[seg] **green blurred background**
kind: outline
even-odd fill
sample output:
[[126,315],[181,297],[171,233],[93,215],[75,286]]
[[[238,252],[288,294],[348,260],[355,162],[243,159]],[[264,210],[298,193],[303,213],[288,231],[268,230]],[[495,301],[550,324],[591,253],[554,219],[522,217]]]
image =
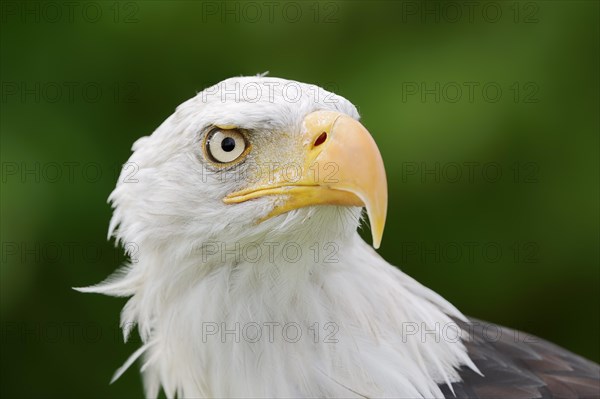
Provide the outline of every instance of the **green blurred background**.
[[597,1],[499,2],[254,2],[31,2],[2,2],[1,55],[2,258],[1,269],[1,397],[123,397],[143,394],[136,366],[110,387],[110,375],[139,346],[139,339],[123,345],[117,327],[120,310],[126,300],[77,293],[69,288],[99,282],[122,262],[121,250],[105,239],[111,211],[106,201],[134,140],[151,132],[182,102],[207,86],[229,77],[270,71],[273,76],[320,84],[357,104],[364,122],[377,140],[387,167],[390,195],[388,222],[380,254],[451,301],[466,314],[531,332],[596,361],[600,360],[599,335],[599,7]]

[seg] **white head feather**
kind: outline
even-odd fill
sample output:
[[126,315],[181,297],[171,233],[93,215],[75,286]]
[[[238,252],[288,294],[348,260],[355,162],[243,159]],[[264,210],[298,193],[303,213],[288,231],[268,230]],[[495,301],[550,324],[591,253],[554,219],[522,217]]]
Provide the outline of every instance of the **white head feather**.
[[[137,173],[130,177],[131,167],[125,169],[110,199],[115,209],[109,232],[128,249],[135,249],[135,260],[104,282],[81,291],[131,297],[122,311],[121,322],[126,339],[136,323],[144,344],[117,373],[116,378],[139,356],[144,355],[143,371],[147,397],[156,397],[161,387],[168,397],[267,397],[443,397],[437,384],[458,381],[457,366],[466,365],[475,369],[462,343],[447,328],[454,325],[451,317],[464,318],[451,304],[384,261],[357,235],[361,208],[329,206],[310,207],[295,210],[257,224],[275,205],[277,198],[265,197],[233,205],[223,204],[223,197],[248,183],[242,179],[230,178],[232,170],[213,169],[204,161],[201,149],[202,134],[211,125],[234,125],[255,131],[253,149],[247,158],[260,157],[261,151],[280,155],[280,159],[290,159],[288,143],[299,134],[303,117],[316,110],[334,110],[358,119],[358,111],[348,100],[312,85],[262,76],[227,79],[182,104],[152,135],[136,141],[128,165],[133,165]],[[236,176],[246,167],[240,163]]]

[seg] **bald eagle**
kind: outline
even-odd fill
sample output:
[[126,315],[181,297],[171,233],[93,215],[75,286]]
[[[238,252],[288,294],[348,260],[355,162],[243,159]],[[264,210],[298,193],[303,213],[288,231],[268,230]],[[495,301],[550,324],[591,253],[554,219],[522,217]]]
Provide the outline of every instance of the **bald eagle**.
[[348,100],[314,85],[262,76],[231,78],[208,88],[179,106],[153,134],[134,142],[133,153],[109,199],[115,209],[108,232],[130,252],[131,261],[102,283],[78,290],[130,298],[120,314],[125,340],[136,325],[143,344],[115,374],[115,379],[140,357],[146,397],[156,398],[162,389],[167,397],[318,397],[501,398],[600,397],[600,366],[541,339],[466,317],[450,303],[382,259],[357,233],[364,207],[370,223],[374,248],[380,246],[386,217],[387,185],[383,160],[372,137],[359,120],[357,109]]

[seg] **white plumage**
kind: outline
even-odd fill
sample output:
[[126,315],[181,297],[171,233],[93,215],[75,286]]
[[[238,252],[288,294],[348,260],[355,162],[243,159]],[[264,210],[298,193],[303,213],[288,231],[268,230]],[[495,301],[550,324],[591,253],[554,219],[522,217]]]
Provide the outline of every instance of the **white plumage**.
[[[136,248],[136,259],[101,284],[80,290],[130,298],[120,316],[126,339],[135,324],[145,345],[125,364],[125,369],[140,354],[147,397],[156,397],[162,387],[168,397],[444,397],[438,385],[458,381],[458,366],[475,368],[462,342],[448,329],[454,318],[465,319],[451,304],[383,260],[357,233],[362,208],[330,205],[302,207],[260,222],[282,200],[277,194],[234,204],[225,204],[222,198],[249,185],[248,179],[223,178],[229,173],[244,171],[252,161],[276,160],[300,162],[296,150],[306,115],[319,110],[335,111],[358,120],[357,108],[343,98],[312,85],[266,77],[245,77],[226,80],[183,103],[152,135],[136,141],[130,161],[140,167],[133,183],[122,178],[109,198],[115,209],[109,233],[127,248]],[[203,134],[211,126],[235,126],[252,132],[252,148],[246,161],[225,169],[213,168],[202,153]]]

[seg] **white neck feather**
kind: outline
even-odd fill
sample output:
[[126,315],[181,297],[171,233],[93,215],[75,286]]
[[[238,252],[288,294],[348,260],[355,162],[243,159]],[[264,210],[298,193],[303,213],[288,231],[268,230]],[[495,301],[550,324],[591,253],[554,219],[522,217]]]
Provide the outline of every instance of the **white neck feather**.
[[[456,367],[466,365],[476,369],[468,356],[451,317],[464,318],[451,304],[383,260],[354,232],[348,239],[321,245],[309,242],[276,245],[250,244],[220,247],[212,243],[183,260],[174,268],[164,251],[140,248],[141,256],[137,264],[104,283],[84,290],[120,296],[133,296],[122,311],[122,323],[126,336],[136,323],[145,344],[117,373],[116,378],[143,352],[145,360],[143,370],[147,397],[157,397],[161,385],[168,397],[308,397],[443,397],[437,384],[458,381]],[[210,267],[211,261],[222,266]],[[223,259],[230,267],[222,267]]]

